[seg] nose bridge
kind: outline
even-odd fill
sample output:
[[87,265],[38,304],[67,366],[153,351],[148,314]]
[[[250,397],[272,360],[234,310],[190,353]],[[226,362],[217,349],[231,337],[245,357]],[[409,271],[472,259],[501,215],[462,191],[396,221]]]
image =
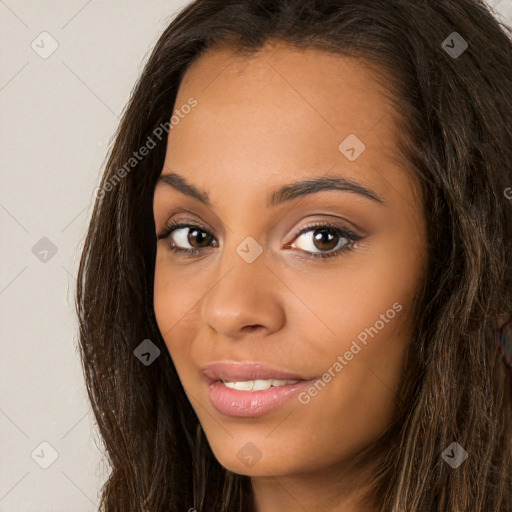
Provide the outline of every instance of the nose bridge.
[[236,219],[235,223],[231,225],[229,230],[226,234],[220,261],[220,266],[223,274],[227,269],[231,269],[230,273],[232,279],[239,279],[251,286],[256,286],[258,282],[265,273],[270,271],[266,265],[268,261],[267,241],[264,235],[264,220],[261,224],[254,219],[264,219],[258,212],[258,205],[250,203],[248,197],[245,202],[242,193],[231,206],[236,214],[232,214],[232,218]]
[[265,221],[260,223],[254,219],[263,219],[263,212],[259,213],[259,204],[250,203],[250,198],[245,198],[242,192],[230,206],[230,216],[237,221],[230,224],[225,236],[219,265],[222,276],[228,269],[232,269],[229,273],[240,272],[241,279],[250,279],[260,273],[269,271],[265,264],[268,259],[265,245],[267,241],[263,233]]
[[276,279],[267,265],[268,261],[264,247],[253,236],[248,236],[239,241],[232,237],[224,247],[218,265],[218,272],[209,292],[204,296],[201,307],[201,314],[203,321],[219,332],[227,336],[236,336],[243,327],[250,325],[259,325],[271,330],[276,329],[284,320],[284,311],[279,300],[279,293]]

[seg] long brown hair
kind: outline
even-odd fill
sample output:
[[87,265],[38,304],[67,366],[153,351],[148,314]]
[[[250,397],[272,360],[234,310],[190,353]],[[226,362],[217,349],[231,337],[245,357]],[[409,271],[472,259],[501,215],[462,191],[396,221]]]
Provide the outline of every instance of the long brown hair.
[[[363,455],[381,457],[374,478],[375,496],[382,512],[498,512],[512,505],[512,380],[496,348],[496,328],[512,317],[512,202],[504,191],[512,187],[512,46],[509,28],[497,20],[481,0],[196,0],[178,13],[158,40],[132,93],[108,157],[81,258],[76,296],[80,350],[88,393],[112,471],[102,490],[100,510],[109,511],[254,511],[250,478],[227,471],[216,461],[182,387],[155,320],[153,305],[153,286],[156,245],[152,206],[153,189],[164,164],[167,132],[160,127],[169,125],[180,81],[191,63],[207,50],[226,44],[248,58],[268,41],[276,41],[362,59],[380,73],[394,104],[394,114],[401,125],[399,154],[418,177],[428,229],[428,266],[418,302],[410,355],[397,396],[398,409],[394,424]],[[468,459],[455,470],[442,459],[442,452],[455,441],[468,452]],[[147,338],[161,350],[160,357],[146,367],[133,352]],[[129,169],[126,164],[155,132],[161,135],[154,148]]]

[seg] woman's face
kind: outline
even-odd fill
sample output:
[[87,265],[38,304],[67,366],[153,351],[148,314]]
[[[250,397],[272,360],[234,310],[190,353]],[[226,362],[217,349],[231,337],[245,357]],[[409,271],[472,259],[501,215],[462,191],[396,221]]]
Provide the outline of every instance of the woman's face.
[[[391,107],[372,73],[361,61],[312,50],[295,50],[281,45],[252,57],[236,57],[226,49],[212,51],[195,62],[185,75],[174,106],[179,120],[170,131],[164,167],[154,195],[154,214],[157,237],[170,222],[183,223],[157,242],[154,299],[156,319],[184,388],[218,461],[232,472],[254,476],[281,475],[312,471],[343,463],[383,433],[390,424],[396,403],[396,389],[410,342],[412,301],[424,272],[426,256],[425,226],[415,187],[406,168],[395,159],[397,128],[389,111]],[[197,253],[173,252],[172,248],[193,250]]]

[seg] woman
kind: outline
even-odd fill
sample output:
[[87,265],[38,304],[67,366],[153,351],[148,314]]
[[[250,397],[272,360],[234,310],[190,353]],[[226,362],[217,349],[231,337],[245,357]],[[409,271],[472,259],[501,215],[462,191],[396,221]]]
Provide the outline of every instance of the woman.
[[512,315],[512,206],[506,192],[512,184],[512,49],[508,32],[480,1],[245,1],[197,0],[178,14],[158,41],[135,88],[119,128],[100,187],[82,257],[77,294],[81,352],[89,394],[113,472],[102,490],[102,510],[271,511],[275,510],[384,511],[507,511],[511,507],[512,415],[509,327]]

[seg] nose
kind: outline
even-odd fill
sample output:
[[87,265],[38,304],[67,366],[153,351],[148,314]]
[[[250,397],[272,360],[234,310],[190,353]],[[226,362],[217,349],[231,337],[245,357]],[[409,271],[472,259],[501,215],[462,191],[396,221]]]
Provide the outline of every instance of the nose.
[[285,324],[285,313],[283,295],[286,288],[273,271],[265,263],[265,251],[252,263],[245,262],[233,249],[232,257],[227,258],[209,292],[203,297],[200,309],[202,320],[221,335],[234,339],[241,338],[249,333],[261,331],[264,335],[277,331]]

